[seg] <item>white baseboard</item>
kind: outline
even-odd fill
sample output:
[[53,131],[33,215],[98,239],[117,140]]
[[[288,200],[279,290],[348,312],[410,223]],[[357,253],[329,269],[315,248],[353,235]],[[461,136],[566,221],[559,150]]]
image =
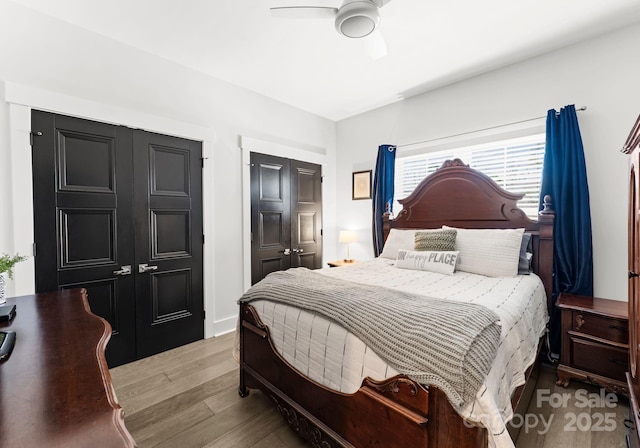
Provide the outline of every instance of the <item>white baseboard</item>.
[[220,320],[214,321],[213,332],[213,336],[219,336],[235,331],[238,318],[237,316],[233,316],[228,318]]

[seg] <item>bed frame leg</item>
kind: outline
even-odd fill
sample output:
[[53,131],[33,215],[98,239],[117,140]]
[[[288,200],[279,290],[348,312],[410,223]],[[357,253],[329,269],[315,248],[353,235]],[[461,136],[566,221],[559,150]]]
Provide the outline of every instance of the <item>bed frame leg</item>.
[[239,308],[239,315],[238,326],[237,331],[239,331],[240,360],[239,377],[239,385],[238,392],[240,397],[243,398],[247,397],[249,394],[249,390],[246,386],[245,379],[245,373],[243,368],[244,362],[244,355],[245,351],[244,346],[244,330],[242,326],[243,316],[243,308],[242,304]]
[[240,368],[240,373],[238,393],[239,393],[240,397],[244,398],[248,396],[249,394],[249,390],[246,386],[245,384],[244,371]]

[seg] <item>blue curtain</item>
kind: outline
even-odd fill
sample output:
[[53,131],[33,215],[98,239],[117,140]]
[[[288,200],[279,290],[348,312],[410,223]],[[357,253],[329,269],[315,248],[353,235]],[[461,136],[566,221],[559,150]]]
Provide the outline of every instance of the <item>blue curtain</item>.
[[[555,110],[548,110],[546,125],[546,142],[540,200],[541,207],[544,195],[550,195],[555,213],[554,235],[553,304],[560,293],[593,296],[593,272],[592,233],[589,195],[583,146],[574,105],[562,107],[558,114]],[[550,323],[552,352],[560,353],[560,312],[554,305]]]
[[382,252],[384,241],[383,226],[382,217],[387,209],[387,203],[389,207],[389,211],[392,211],[394,192],[394,179],[395,167],[396,147],[392,145],[381,145],[378,149],[378,153],[374,178],[372,199],[373,201],[373,221],[372,225],[374,253],[376,257]]

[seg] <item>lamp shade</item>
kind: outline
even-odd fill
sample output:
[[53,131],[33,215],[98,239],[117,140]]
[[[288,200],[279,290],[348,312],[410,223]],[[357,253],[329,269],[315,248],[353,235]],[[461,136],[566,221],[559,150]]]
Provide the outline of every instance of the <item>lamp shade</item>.
[[353,243],[357,242],[358,238],[357,233],[356,231],[341,230],[339,234],[339,242],[342,243]]

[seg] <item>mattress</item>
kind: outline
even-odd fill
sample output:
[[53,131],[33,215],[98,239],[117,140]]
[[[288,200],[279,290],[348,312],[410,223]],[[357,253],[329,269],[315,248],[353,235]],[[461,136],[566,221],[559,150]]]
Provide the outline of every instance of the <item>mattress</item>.
[[[488,429],[490,447],[514,447],[505,425],[513,416],[511,405],[511,393],[525,382],[525,371],[535,360],[539,339],[545,333],[548,319],[546,298],[542,281],[534,274],[511,277],[489,277],[463,272],[447,275],[430,272],[395,268],[395,260],[380,258],[339,268],[321,269],[322,274],[356,282],[394,288],[408,292],[437,298],[481,304],[497,313],[502,326],[500,344],[490,371],[472,403],[458,411],[463,418]],[[290,364],[305,376],[331,389],[345,393],[355,393],[366,376],[379,381],[400,373],[385,363],[378,355],[355,336],[337,324],[318,315],[283,304],[260,300],[252,302],[263,323],[269,327],[273,343],[279,354]]]

